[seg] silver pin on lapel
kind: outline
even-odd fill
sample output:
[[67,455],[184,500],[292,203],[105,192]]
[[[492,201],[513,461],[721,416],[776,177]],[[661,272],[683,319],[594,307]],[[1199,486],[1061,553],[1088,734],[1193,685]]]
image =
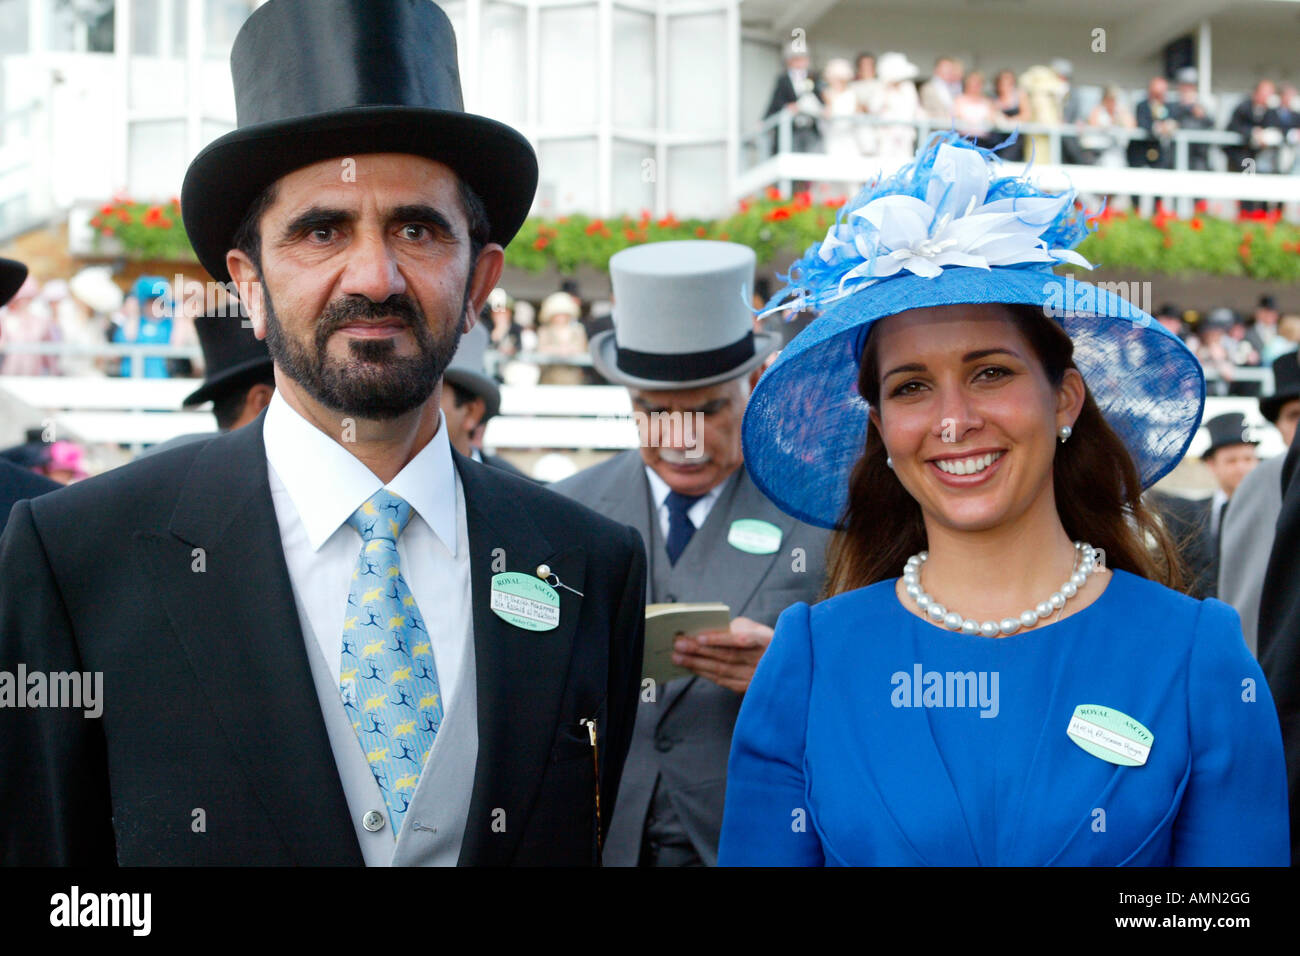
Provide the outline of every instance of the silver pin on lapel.
[[581,597],[583,596],[582,592],[576,590],[562,583],[547,564],[540,564],[536,570],[536,575],[552,587],[564,588]]

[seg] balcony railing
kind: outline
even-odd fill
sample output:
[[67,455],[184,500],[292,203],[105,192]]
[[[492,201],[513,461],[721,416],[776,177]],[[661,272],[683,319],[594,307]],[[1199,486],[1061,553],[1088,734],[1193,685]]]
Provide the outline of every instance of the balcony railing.
[[[1300,221],[1300,175],[1262,173],[1250,171],[1204,171],[1188,169],[1191,145],[1203,144],[1217,150],[1243,144],[1239,135],[1221,130],[1177,130],[1166,142],[1173,147],[1174,167],[1169,169],[1062,164],[1062,140],[1102,135],[1112,138],[1121,149],[1131,140],[1151,140],[1151,135],[1143,129],[1021,123],[1014,124],[1022,140],[1039,135],[1047,137],[1048,154],[1033,157],[1034,174],[1051,178],[1042,184],[1056,189],[1068,183],[1085,194],[1139,196],[1146,212],[1158,197],[1174,199],[1179,215],[1190,216],[1196,199],[1288,203],[1287,218]],[[794,113],[784,110],[764,120],[741,137],[740,166],[734,181],[732,199],[738,200],[774,185],[788,197],[795,181],[864,183],[894,170],[882,170],[879,160],[868,156],[844,156],[794,151]],[[924,144],[932,132],[950,128],[925,119],[910,121],[863,114],[820,121],[824,130],[830,123],[866,127],[913,127],[917,132],[917,143]],[[1005,164],[1007,175],[1020,175],[1030,164],[1011,161]]]

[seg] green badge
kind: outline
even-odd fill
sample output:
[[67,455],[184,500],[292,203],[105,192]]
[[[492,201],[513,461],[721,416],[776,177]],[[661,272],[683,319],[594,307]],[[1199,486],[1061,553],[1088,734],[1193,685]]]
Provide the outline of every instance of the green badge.
[[759,555],[775,553],[779,549],[782,537],[781,529],[768,522],[757,519],[740,519],[732,522],[728,535],[728,543],[739,550],[747,553]]
[[1099,705],[1079,705],[1075,709],[1067,730],[1068,736],[1083,750],[1105,761],[1124,766],[1140,766],[1146,763],[1154,739],[1152,733],[1140,722],[1117,710]]
[[557,591],[547,583],[534,576],[517,572],[507,572],[494,575],[491,580],[491,597],[490,608],[496,615],[514,626],[533,631],[553,630],[559,623],[559,597]]

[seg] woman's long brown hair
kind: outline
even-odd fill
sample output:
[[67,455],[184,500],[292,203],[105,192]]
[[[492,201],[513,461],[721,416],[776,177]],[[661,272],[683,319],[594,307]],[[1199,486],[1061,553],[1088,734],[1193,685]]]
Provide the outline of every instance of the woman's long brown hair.
[[[1142,502],[1140,480],[1128,449],[1106,422],[1085,383],[1085,400],[1069,441],[1056,446],[1053,475],[1056,506],[1065,531],[1073,540],[1084,540],[1104,551],[1106,567],[1118,568],[1182,591],[1187,575],[1172,539],[1161,522]],[[848,505],[829,546],[826,597],[898,576],[907,558],[927,547],[922,510],[886,463],[887,452],[876,427],[869,428],[864,452],[851,473]],[[1030,344],[1053,387],[1061,385],[1066,369],[1075,368],[1072,341],[1060,326],[1034,306],[1004,305],[1008,315]],[[859,391],[872,407],[879,410],[880,384],[877,337],[869,334],[860,360]]]

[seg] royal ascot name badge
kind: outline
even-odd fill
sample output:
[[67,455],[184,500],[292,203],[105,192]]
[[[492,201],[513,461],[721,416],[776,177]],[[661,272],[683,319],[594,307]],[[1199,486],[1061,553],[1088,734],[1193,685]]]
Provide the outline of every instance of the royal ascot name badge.
[[757,519],[738,519],[731,524],[727,539],[729,544],[740,551],[757,555],[773,554],[779,550],[782,534],[780,528],[768,522]]
[[1068,736],[1083,750],[1105,761],[1124,766],[1140,766],[1145,764],[1153,743],[1153,734],[1140,722],[1112,708],[1096,705],[1079,705],[1075,709],[1067,730]]
[[518,572],[506,572],[493,575],[491,582],[491,595],[490,608],[498,617],[515,626],[532,631],[542,631],[554,629],[560,623],[559,593],[547,583],[534,576]]

